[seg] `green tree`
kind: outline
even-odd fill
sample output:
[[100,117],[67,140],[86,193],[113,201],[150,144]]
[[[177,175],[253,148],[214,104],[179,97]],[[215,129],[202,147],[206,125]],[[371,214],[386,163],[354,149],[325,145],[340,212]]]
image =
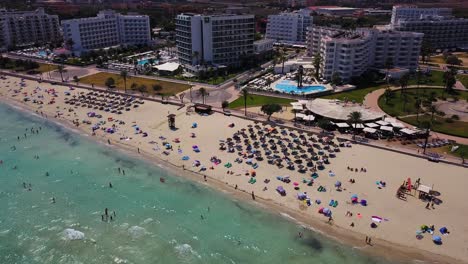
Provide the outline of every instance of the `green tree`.
[[423,41],[421,47],[421,59],[423,63],[427,63],[429,60],[432,53],[432,48],[429,42],[424,40]]
[[353,137],[354,139],[357,132],[357,124],[362,122],[362,113],[358,111],[352,111],[348,116],[348,122],[354,124],[354,133]]
[[331,79],[331,83],[334,85],[340,85],[342,82],[342,80],[338,72],[334,72],[332,75]]
[[386,88],[384,94],[385,103],[387,104],[389,103],[391,98],[392,98],[393,94],[390,88]]
[[456,83],[456,79],[454,74],[450,71],[446,71],[445,73],[444,71],[443,77],[445,85],[445,89],[444,92],[450,92],[453,88]]
[[142,96],[147,92],[147,86],[143,84],[139,86],[138,89]]
[[416,109],[416,120],[419,124],[419,115],[421,107],[421,103],[422,103],[421,99],[419,97],[417,98],[416,98],[414,106]]
[[209,94],[206,89],[202,87],[202,89],[201,87],[198,91],[198,95],[202,97],[202,103],[205,104],[205,100],[206,98]]
[[154,92],[158,92],[162,90],[164,88],[162,86],[158,84],[154,84],[153,86],[152,84],[152,88]]
[[132,83],[130,87],[131,90],[133,91],[137,90],[138,86],[138,84],[136,83]]
[[271,117],[272,114],[276,113],[281,111],[282,109],[281,105],[277,104],[266,104],[261,107],[261,111],[267,115],[268,116],[267,120],[269,121]]
[[319,128],[320,127],[324,132],[324,130],[328,130],[331,126],[331,124],[330,120],[329,120],[325,118],[321,118],[323,119],[318,120],[317,124]]
[[69,38],[68,40],[67,38],[65,45],[66,43],[66,45],[69,50],[73,50],[73,47],[75,43],[74,43],[73,39]]
[[452,55],[447,56],[447,58],[445,60],[446,63],[452,66],[459,65],[463,64],[462,63],[462,62],[457,56],[452,54]]
[[123,69],[120,73],[120,77],[124,80],[124,91],[126,94],[127,90],[127,82],[128,72],[124,70]]
[[313,63],[315,70],[315,77],[318,81],[320,72],[320,67],[322,62],[322,58],[320,54],[320,53],[317,52],[314,57]]
[[430,122],[431,126],[432,126],[434,118],[435,113],[437,112],[437,109],[435,105],[431,103],[430,107],[429,105],[429,110],[431,114],[431,118]]
[[106,79],[105,84],[108,88],[115,88],[115,80],[111,77],[110,77]]
[[229,106],[229,102],[227,101],[223,101],[221,104],[221,106],[224,112],[224,109],[228,107]]
[[68,70],[66,70],[64,65],[61,64],[57,66],[57,70],[59,73],[61,77],[62,82],[64,82],[63,73],[67,71]]
[[400,93],[402,93],[406,92],[406,87],[407,89],[410,78],[409,74],[405,74],[399,79],[400,89],[401,87]]

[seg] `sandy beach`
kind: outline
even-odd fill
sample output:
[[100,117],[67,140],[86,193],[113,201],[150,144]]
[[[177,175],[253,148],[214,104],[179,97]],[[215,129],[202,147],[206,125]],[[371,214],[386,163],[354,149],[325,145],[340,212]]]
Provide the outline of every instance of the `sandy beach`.
[[[253,191],[258,203],[286,213],[304,223],[364,250],[389,256],[400,255],[405,258],[413,258],[452,263],[468,262],[468,242],[464,233],[468,228],[468,207],[464,202],[468,197],[464,189],[468,184],[468,170],[462,167],[439,163],[432,163],[426,160],[379,149],[354,144],[349,147],[340,147],[335,158],[329,158],[330,164],[325,164],[324,170],[317,170],[318,177],[310,187],[302,179],[310,180],[311,172],[302,173],[268,164],[267,160],[255,161],[259,167],[253,169],[237,151],[230,153],[226,150],[220,150],[220,142],[232,137],[238,131],[253,129],[257,124],[248,120],[216,114],[203,116],[177,106],[147,101],[135,108],[133,102],[130,111],[122,111],[121,115],[65,104],[65,100],[88,94],[87,90],[77,89],[71,90],[67,87],[9,77],[0,81],[0,98],[29,109],[47,118],[71,125],[73,121],[78,122],[77,128],[89,135],[93,134],[92,127],[102,120],[99,130],[95,130],[95,138],[115,146],[121,146],[135,155],[142,155],[151,160],[166,160],[181,174],[202,181],[205,174],[209,184],[249,200]],[[419,200],[414,189],[405,201],[397,198],[396,193],[401,184],[409,178],[414,182],[419,178],[422,184],[432,187],[440,193],[438,197],[442,203],[426,210],[426,202]],[[431,234],[425,232],[419,241],[415,235],[422,225],[435,226],[435,234],[440,235],[439,228],[447,227],[451,234],[442,236],[442,246],[433,243]],[[318,213],[319,207],[329,207],[333,213],[333,223],[326,223],[330,218]],[[297,199],[297,194],[305,192],[313,204],[309,206]],[[367,206],[350,203],[353,194],[368,202]],[[175,129],[169,129],[167,114],[175,114]],[[374,229],[370,227],[374,215],[383,219]],[[259,124],[255,131],[269,131],[272,126]],[[286,183],[277,180],[277,176],[289,176],[292,182]],[[286,190],[286,196],[280,196],[276,190],[279,185]],[[289,133],[300,134],[288,130],[282,139],[295,140]],[[371,237],[373,246],[365,245],[366,235]],[[100,114],[103,118],[87,117],[89,112]],[[100,128],[111,128],[114,124],[114,133],[109,133]],[[255,183],[251,183],[251,170],[255,171]],[[329,206],[330,200],[338,201],[337,207]],[[337,181],[341,182],[341,192],[334,187]],[[173,149],[166,149],[164,142],[169,143]],[[216,165],[213,161],[214,156],[221,161]],[[322,192],[316,190],[322,185],[326,190]],[[294,187],[293,182],[298,182],[298,191]],[[397,249],[395,255],[388,248]],[[233,164],[230,168],[224,167],[227,163]],[[385,187],[375,183],[386,182]],[[242,159],[242,163],[235,162],[237,158]],[[194,151],[194,146],[198,146],[199,152]],[[201,165],[193,165],[197,159]],[[348,179],[354,179],[356,183],[350,183]],[[186,171],[193,171],[199,174],[191,174]],[[316,204],[316,200],[321,200],[321,205]],[[24,102],[25,97],[29,98],[29,102]],[[365,167],[366,173],[360,170]],[[358,169],[352,171],[348,167]]]

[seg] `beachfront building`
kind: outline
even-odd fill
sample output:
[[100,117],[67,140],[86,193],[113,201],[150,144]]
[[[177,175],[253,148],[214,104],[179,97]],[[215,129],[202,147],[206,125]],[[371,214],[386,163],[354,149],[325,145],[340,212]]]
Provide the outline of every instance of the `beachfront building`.
[[94,17],[66,20],[62,20],[63,33],[65,41],[71,39],[73,42],[72,50],[77,54],[91,50],[119,46],[149,45],[151,41],[149,17],[145,15],[132,14],[124,15],[115,12],[111,10],[106,10],[98,13],[97,17]]
[[257,54],[261,54],[265,53],[270,52],[272,51],[274,46],[275,40],[269,39],[260,39],[262,40],[255,41],[254,44],[254,53]]
[[462,18],[456,18],[452,16],[452,10],[449,8],[419,8],[412,6],[394,6],[392,12],[392,16],[390,28],[400,31],[417,32],[424,33],[424,40],[428,42],[432,48],[438,49],[461,48],[468,48],[468,19]]
[[307,9],[303,9],[298,11],[292,12],[286,12],[274,15],[268,16],[268,20],[266,30],[266,38],[275,40],[278,42],[290,44],[305,44],[307,32],[307,28],[312,25],[313,17],[310,15],[311,11]]
[[224,66],[240,66],[242,58],[252,55],[254,51],[255,20],[253,15],[220,14],[206,15],[187,13],[183,13],[176,16],[176,43],[179,62],[184,65],[185,69],[190,72],[195,73],[205,65],[209,65],[217,67]]
[[403,32],[379,28],[360,28],[355,31],[324,27],[314,27],[310,29],[308,37],[308,56],[314,56],[319,55],[322,59],[320,70],[321,77],[330,81],[334,73],[338,74],[343,81],[348,81],[353,77],[359,76],[367,70],[371,68],[384,68],[388,60],[392,61],[394,67],[404,68],[412,70],[416,69],[418,65],[418,60],[423,33]]
[[401,20],[410,20],[419,19],[423,17],[432,17],[437,16],[448,17],[452,15],[452,8],[419,8],[416,6],[406,5],[408,6],[402,5],[393,6],[392,11],[391,24],[397,24]]
[[17,47],[22,47],[34,45],[42,45],[50,43],[58,43],[61,39],[60,29],[58,16],[45,13],[44,9],[40,8],[34,11],[14,11],[0,10],[0,50],[6,50],[13,49]]

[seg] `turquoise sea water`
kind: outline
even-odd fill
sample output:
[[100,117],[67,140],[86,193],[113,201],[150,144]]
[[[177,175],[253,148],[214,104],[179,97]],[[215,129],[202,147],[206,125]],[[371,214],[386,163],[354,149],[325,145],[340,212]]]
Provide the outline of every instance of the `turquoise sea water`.
[[[201,185],[172,175],[165,170],[128,156],[55,125],[0,104],[0,159],[4,161],[0,168],[0,264],[19,263],[165,263],[372,263],[389,263],[362,255],[357,251],[329,240],[311,231],[306,232],[298,225],[285,219],[231,198]],[[63,233],[68,227],[84,233],[85,238],[81,240],[69,240]],[[106,207],[117,215],[113,222],[104,222],[100,219]],[[38,134],[32,134],[27,128],[41,129]],[[305,232],[302,239],[297,236],[299,231]],[[159,177],[165,177],[166,183],[159,182]],[[119,174],[118,168],[125,170],[125,175]],[[55,197],[56,203],[51,203],[51,197]],[[111,181],[114,188],[108,188]]]
[[276,89],[287,93],[293,92],[297,94],[303,93],[307,93],[323,91],[326,89],[323,85],[318,85],[304,86],[300,88],[297,87],[297,83],[293,81],[285,80],[283,80],[278,83],[275,86]]

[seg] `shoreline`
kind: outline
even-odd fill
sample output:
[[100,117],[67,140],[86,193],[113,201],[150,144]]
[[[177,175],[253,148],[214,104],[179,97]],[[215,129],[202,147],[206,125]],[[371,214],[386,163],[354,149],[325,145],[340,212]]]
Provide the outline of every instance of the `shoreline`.
[[[201,176],[202,174],[189,170],[185,170],[170,161],[143,151],[136,153],[135,147],[118,141],[113,141],[111,145],[106,143],[107,138],[103,136],[90,136],[88,132],[80,127],[74,126],[69,120],[60,118],[43,118],[50,121],[76,133],[80,134],[80,136],[85,135],[92,140],[104,145],[115,149],[133,157],[142,158],[151,165],[157,165],[177,176],[183,177],[205,185],[212,189],[226,194],[233,199],[237,199],[262,208],[305,227],[314,232],[317,232],[341,244],[348,246],[372,256],[382,256],[387,259],[407,262],[422,261],[430,263],[460,263],[461,261],[450,257],[419,249],[409,247],[393,243],[388,241],[374,238],[374,246],[366,246],[363,241],[363,234],[355,231],[346,230],[339,226],[335,225],[332,226],[317,218],[304,215],[298,210],[286,207],[280,203],[269,199],[264,199],[258,196],[256,200],[252,202],[251,194],[241,189],[235,190],[234,187],[220,180],[207,175],[208,180],[206,183]],[[40,117],[35,111],[33,107],[1,95],[0,101],[21,111]]]

